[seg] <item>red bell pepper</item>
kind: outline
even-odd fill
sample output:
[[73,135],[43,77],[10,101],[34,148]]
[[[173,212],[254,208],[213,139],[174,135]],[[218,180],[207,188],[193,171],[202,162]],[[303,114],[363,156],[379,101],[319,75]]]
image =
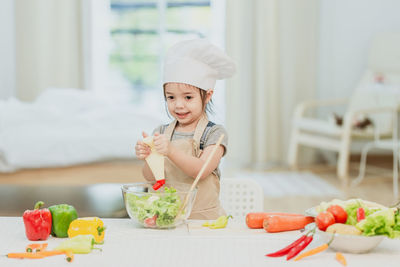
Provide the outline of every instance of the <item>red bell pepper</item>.
[[51,214],[48,208],[43,208],[45,209],[40,209],[44,202],[40,201],[35,204],[34,210],[26,210],[23,215],[23,220],[24,222],[26,235],[29,240],[33,241],[42,240],[46,240],[49,236],[51,232],[52,220]]

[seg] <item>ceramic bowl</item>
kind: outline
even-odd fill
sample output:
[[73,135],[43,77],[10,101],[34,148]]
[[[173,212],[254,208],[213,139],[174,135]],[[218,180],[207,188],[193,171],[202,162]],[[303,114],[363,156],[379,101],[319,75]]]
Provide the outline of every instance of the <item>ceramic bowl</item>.
[[350,235],[339,234],[335,233],[336,234],[321,231],[318,228],[315,233],[322,238],[322,242],[328,243],[334,234],[334,238],[332,242],[329,247],[336,251],[348,253],[366,253],[372,250],[380,244],[385,237],[385,236],[381,235],[375,236]]
[[[121,187],[125,206],[128,214],[131,219],[145,228],[153,228],[158,229],[173,228],[183,223],[190,215],[196,196],[197,191],[196,187],[192,192],[188,193],[192,184],[176,183],[167,183],[156,191],[152,187],[154,183],[147,182],[139,183],[126,184]],[[182,211],[180,211],[185,200],[188,196],[188,200],[187,204]],[[174,192],[171,192],[172,187]]]

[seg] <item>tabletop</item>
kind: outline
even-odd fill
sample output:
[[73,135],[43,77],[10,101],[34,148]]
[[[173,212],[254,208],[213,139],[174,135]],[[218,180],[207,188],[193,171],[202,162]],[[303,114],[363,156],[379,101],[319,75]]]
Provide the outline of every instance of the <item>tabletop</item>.
[[[122,266],[172,266],[176,267],[181,266],[284,266],[341,266],[335,259],[335,253],[331,249],[296,262],[287,260],[283,257],[277,258],[264,257],[266,253],[272,252],[284,247],[302,235],[299,231],[294,231],[278,233],[268,233],[261,229],[248,229],[244,221],[230,221],[226,229],[210,229],[202,226],[203,221],[190,221],[174,229],[162,230],[141,228],[130,219],[102,219],[107,227],[104,245],[96,245],[102,248],[102,251],[94,251],[89,254],[76,254],[73,263],[66,262],[64,255],[48,257],[41,259],[11,259],[2,255],[12,252],[23,252],[25,246],[32,242],[26,238],[22,217],[0,217],[0,266]],[[350,254],[344,253],[349,266],[398,266],[400,261],[400,240],[393,240],[385,238],[383,242],[372,251],[366,254]],[[49,250],[54,248],[64,239],[50,237],[47,241]],[[320,245],[322,241],[316,236],[308,248],[312,248]]]

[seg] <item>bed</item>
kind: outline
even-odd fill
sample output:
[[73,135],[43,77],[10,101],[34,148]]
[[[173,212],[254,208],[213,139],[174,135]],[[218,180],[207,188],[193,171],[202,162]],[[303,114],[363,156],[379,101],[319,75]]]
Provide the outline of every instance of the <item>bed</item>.
[[66,89],[55,88],[46,90],[33,102],[24,102],[14,98],[0,101],[0,173],[13,172],[23,169],[62,167],[74,165],[120,159],[126,160],[135,159],[134,148],[135,143],[141,136],[142,131],[150,132],[162,122],[158,116],[147,112],[143,105],[132,105],[128,100],[115,102],[88,91],[73,89]]

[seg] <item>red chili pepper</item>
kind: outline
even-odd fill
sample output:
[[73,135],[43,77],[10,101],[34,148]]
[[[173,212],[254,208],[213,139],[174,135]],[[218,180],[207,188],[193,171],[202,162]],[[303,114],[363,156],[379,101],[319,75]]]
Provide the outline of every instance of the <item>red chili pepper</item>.
[[361,221],[361,220],[365,219],[365,210],[361,207],[360,206],[357,210],[357,222]]
[[289,260],[297,255],[309,245],[313,239],[313,235],[309,235],[311,236],[308,236],[299,244],[291,249],[287,255],[287,258],[285,259]]
[[50,211],[47,209],[40,209],[44,202],[40,201],[35,204],[34,210],[26,210],[23,215],[23,220],[24,222],[26,235],[29,240],[33,241],[42,240],[46,240],[49,236],[51,231],[52,219]]
[[264,256],[273,257],[280,257],[286,255],[291,249],[299,244],[304,240],[306,239],[307,235],[302,235],[299,239],[295,240],[295,241],[284,248],[273,253],[267,254]]

